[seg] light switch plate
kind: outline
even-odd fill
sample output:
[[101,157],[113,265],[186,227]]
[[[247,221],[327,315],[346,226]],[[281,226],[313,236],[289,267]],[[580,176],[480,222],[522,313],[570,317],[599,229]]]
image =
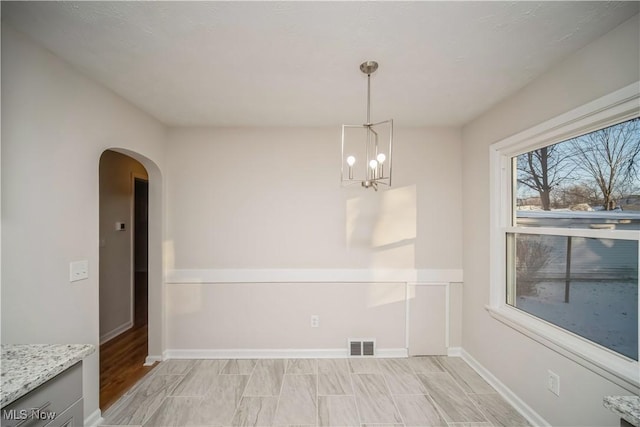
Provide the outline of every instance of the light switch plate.
[[559,396],[560,380],[559,375],[554,372],[548,369],[547,389],[557,396]]
[[80,260],[82,261],[70,262],[70,282],[73,282],[81,280],[88,279],[88,260]]

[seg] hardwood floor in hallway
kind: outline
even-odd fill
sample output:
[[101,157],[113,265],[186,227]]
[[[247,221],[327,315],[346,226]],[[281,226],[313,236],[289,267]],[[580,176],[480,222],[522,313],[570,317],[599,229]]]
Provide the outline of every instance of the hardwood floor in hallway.
[[132,328],[100,346],[100,407],[103,412],[116,401],[131,387],[153,369],[154,366],[143,366],[147,353],[148,328],[146,322]]

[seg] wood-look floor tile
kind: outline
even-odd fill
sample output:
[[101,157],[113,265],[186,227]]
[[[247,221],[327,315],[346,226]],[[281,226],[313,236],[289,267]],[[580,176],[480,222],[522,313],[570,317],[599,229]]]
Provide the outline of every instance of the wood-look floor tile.
[[252,373],[244,393],[245,396],[277,396],[280,394],[285,368],[286,361],[282,359],[265,359],[258,361]]
[[250,375],[252,372],[256,364],[256,360],[244,359],[234,359],[232,360],[227,360],[223,368],[222,369],[221,374],[244,375]]
[[358,426],[360,425],[355,398],[354,396],[318,396],[318,425],[330,427],[333,426]]
[[448,372],[438,373],[416,374],[427,389],[428,393],[438,406],[447,422],[487,422],[487,420],[468,397],[464,391],[452,377]]
[[159,408],[163,401],[173,390],[184,376],[177,375],[162,375],[160,376],[152,375],[144,379],[146,380],[138,385],[136,390],[133,394],[126,395],[124,399],[111,407],[104,413],[105,424],[118,425],[141,425]]
[[318,395],[354,395],[350,374],[343,372],[331,372],[329,373],[318,373]]
[[184,375],[163,375],[157,376],[153,374],[148,374],[125,394],[141,394],[147,396],[153,395],[159,392],[165,392],[165,396],[171,393],[184,377]]
[[212,382],[218,375],[214,370],[200,369],[194,369],[189,372],[173,391],[169,396],[204,396],[207,392]]
[[232,420],[231,425],[234,426],[269,426],[273,425],[273,419],[275,415],[278,399],[277,397],[243,397]]
[[383,396],[391,396],[390,391],[386,384],[385,377],[381,374],[351,374],[356,396],[368,396],[372,397]]
[[147,420],[159,407],[163,399],[158,401],[152,402],[147,406],[145,401],[142,397],[133,395],[126,395],[113,405],[102,415],[103,419],[101,426],[141,426],[143,421]]
[[222,369],[226,364],[226,360],[214,359],[206,359],[202,360],[198,360],[194,361],[194,364],[191,371],[195,371],[219,374]]
[[150,380],[151,377],[155,375],[155,373],[149,373],[143,377],[132,386],[132,387],[125,391],[124,395],[134,394],[133,393],[134,391],[140,387],[144,383]]
[[436,356],[418,356],[416,357],[411,357],[407,360],[409,364],[415,373],[443,372],[444,368],[440,364]]
[[349,359],[350,371],[352,373],[382,373],[377,359],[371,358],[353,358]]
[[389,390],[387,386],[383,375],[379,374],[352,374],[352,378],[356,398],[356,402],[361,422],[369,424],[398,423],[403,423],[397,411]]
[[286,366],[286,374],[317,374],[317,360],[313,359],[288,359]]
[[249,375],[235,375],[229,374],[227,375],[219,375],[214,378],[211,384],[208,392],[205,397],[207,399],[217,399],[224,396],[225,398],[229,397],[239,403],[249,379]]
[[487,418],[494,426],[517,427],[530,425],[527,420],[510,405],[497,393],[493,393],[491,394],[469,394],[469,396],[476,404],[479,409],[484,413]]
[[194,364],[194,360],[171,359],[162,362],[151,372],[155,375],[186,375],[190,371]]
[[356,359],[228,360],[170,360],[160,364],[104,413],[104,426],[178,425],[201,426],[257,425],[261,426],[360,425],[382,426],[387,425],[442,425],[444,421],[451,427],[527,426],[526,420],[505,401],[461,359],[442,357],[414,357],[407,359]]
[[317,361],[318,365],[318,373],[332,373],[337,372],[350,373],[351,371],[348,359],[320,359]]
[[494,427],[492,423],[486,422],[466,422],[456,423],[450,422],[452,423],[448,423],[449,427]]
[[386,423],[381,424],[369,423],[365,423],[360,425],[362,426],[360,427],[404,427],[405,425],[401,423],[389,424],[384,424]]
[[383,373],[393,375],[410,374],[414,373],[407,359],[380,359],[378,362],[381,370]]
[[206,395],[202,400],[196,411],[197,413],[194,419],[195,424],[200,425],[205,425],[226,426],[230,425],[236,410],[239,405],[242,398],[242,394],[248,381],[248,375],[218,375],[212,382]]
[[429,397],[425,395],[408,395],[406,396],[395,396],[394,399],[405,425],[408,426],[424,426],[447,427],[447,423],[442,417]]
[[201,397],[167,397],[162,403],[158,410],[143,424],[143,427],[173,427],[192,426],[201,425],[195,423],[193,418],[202,399]]
[[467,393],[495,393],[495,390],[475,371],[462,359],[458,357],[446,357],[442,356],[437,359],[443,367]]
[[360,419],[363,424],[402,424],[402,420],[396,409],[395,405],[391,397],[386,396],[376,397],[376,398],[356,396],[356,402]]
[[424,394],[427,392],[422,382],[417,378],[416,374],[411,373],[409,374],[397,374],[395,375],[385,374],[385,378],[392,395],[405,395]]
[[316,393],[317,387],[315,375],[296,375],[286,374],[284,377],[284,381],[280,397],[290,397],[298,395],[302,395],[306,396],[310,399],[315,399],[317,392]]
[[317,387],[315,375],[292,375],[285,375],[282,389],[274,421],[274,425],[315,425],[317,421]]
[[318,362],[318,389],[319,395],[353,395],[353,390],[350,375],[351,368],[348,359],[320,359]]

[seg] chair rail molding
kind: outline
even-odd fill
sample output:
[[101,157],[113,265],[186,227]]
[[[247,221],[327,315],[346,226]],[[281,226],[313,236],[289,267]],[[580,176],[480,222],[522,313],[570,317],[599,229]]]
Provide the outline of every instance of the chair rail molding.
[[387,282],[410,283],[414,282],[425,283],[454,283],[463,282],[463,269],[174,269],[167,271],[165,281],[170,284],[217,283],[382,283]]

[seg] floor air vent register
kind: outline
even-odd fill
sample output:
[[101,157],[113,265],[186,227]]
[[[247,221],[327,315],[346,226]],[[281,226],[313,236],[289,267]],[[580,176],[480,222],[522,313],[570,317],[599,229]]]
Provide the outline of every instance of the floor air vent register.
[[349,339],[348,344],[349,356],[375,356],[375,340],[371,339]]

